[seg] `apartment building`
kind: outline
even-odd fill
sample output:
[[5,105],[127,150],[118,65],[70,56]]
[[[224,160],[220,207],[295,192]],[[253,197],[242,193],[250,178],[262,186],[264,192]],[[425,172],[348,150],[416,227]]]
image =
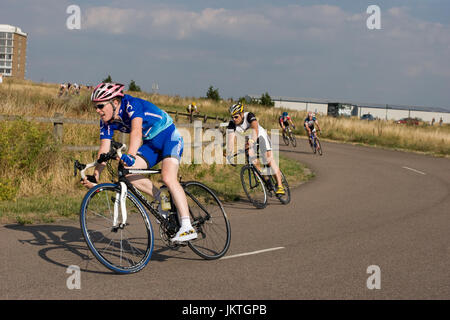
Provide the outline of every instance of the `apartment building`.
[[26,67],[27,38],[27,34],[23,32],[20,28],[10,25],[0,24],[0,75],[21,79],[25,79]]

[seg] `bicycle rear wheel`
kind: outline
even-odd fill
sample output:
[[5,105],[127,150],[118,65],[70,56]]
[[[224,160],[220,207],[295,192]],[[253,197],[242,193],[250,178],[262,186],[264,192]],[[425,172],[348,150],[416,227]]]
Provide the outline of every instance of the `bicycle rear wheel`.
[[188,246],[198,255],[203,258],[209,260],[217,259],[225,255],[230,245],[231,233],[230,225],[225,211],[220,201],[211,189],[199,182],[191,181],[182,184],[188,201],[189,209],[192,220],[192,226],[195,228],[198,235],[197,239],[188,242]]
[[82,203],[80,213],[80,223],[83,234],[89,248],[97,260],[112,271],[119,273],[134,273],[139,271],[144,268],[150,259],[153,248],[153,233],[150,220],[146,212],[140,202],[133,193],[128,192],[126,197],[127,221],[126,225],[119,228],[113,228],[114,203],[119,200],[120,192],[120,186],[113,184],[99,184],[88,191]]
[[240,175],[241,177],[241,181],[244,191],[247,196],[249,200],[256,208],[261,209],[266,207],[268,198],[266,189],[263,182],[261,177],[257,174],[254,168],[250,165],[246,165],[242,167]]

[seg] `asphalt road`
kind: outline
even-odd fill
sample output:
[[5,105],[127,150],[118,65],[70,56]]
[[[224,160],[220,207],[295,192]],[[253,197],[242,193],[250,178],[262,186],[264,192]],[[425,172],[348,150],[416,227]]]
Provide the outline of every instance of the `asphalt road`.
[[[175,251],[163,247],[157,235],[152,259],[145,269],[134,275],[115,275],[100,265],[87,250],[77,222],[70,222],[28,226],[8,225],[0,226],[0,299],[193,299],[197,300],[224,299],[228,300],[267,299],[450,299],[450,160],[422,155],[365,147],[323,142],[324,153],[322,157],[312,154],[304,139],[296,148],[282,147],[283,153],[306,164],[317,174],[314,179],[292,190],[292,202],[288,205],[282,205],[273,199],[265,210],[258,210],[243,202],[225,206],[233,228],[231,246],[225,260],[205,261],[186,248]],[[72,275],[66,272],[69,265],[76,265],[81,268],[80,289],[67,289],[67,279]],[[368,266],[379,266],[379,289],[368,289]]]

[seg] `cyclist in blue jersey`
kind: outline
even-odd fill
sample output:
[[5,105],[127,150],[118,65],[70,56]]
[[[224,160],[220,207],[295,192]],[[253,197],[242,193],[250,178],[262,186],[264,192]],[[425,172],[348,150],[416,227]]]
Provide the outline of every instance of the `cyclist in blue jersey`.
[[[163,182],[169,189],[180,216],[181,225],[180,229],[172,240],[178,242],[188,241],[197,238],[197,234],[191,224],[186,195],[178,180],[178,170],[183,150],[183,139],[174,124],[172,119],[167,113],[148,101],[122,93],[125,85],[113,83],[100,83],[92,92],[91,99],[100,117],[100,148],[97,155],[109,152],[114,131],[119,131],[130,134],[130,140],[128,154],[123,154],[121,160],[125,166],[137,169],[151,168],[161,161],[161,175]],[[160,201],[160,191],[152,184],[151,180],[141,175],[131,174],[127,177],[135,187]],[[94,175],[85,180],[81,183],[88,188],[92,188],[99,179],[101,173],[106,164],[98,164],[94,171]]]

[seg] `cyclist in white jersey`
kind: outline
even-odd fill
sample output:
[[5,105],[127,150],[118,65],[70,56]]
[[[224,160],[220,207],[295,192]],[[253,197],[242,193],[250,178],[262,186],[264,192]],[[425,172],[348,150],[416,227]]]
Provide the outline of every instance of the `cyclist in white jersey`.
[[[278,186],[276,194],[284,195],[285,191],[282,182],[281,174],[278,166],[273,157],[271,145],[267,132],[262,126],[260,126],[254,114],[250,112],[244,112],[244,108],[242,104],[234,104],[229,109],[232,119],[227,127],[228,135],[228,155],[231,155],[236,136],[236,132],[240,134],[244,135],[247,130],[251,129],[251,136],[248,141],[249,151],[249,160],[260,170],[256,155],[259,149],[264,156],[267,163],[274,171]],[[231,161],[229,157],[227,161]]]

